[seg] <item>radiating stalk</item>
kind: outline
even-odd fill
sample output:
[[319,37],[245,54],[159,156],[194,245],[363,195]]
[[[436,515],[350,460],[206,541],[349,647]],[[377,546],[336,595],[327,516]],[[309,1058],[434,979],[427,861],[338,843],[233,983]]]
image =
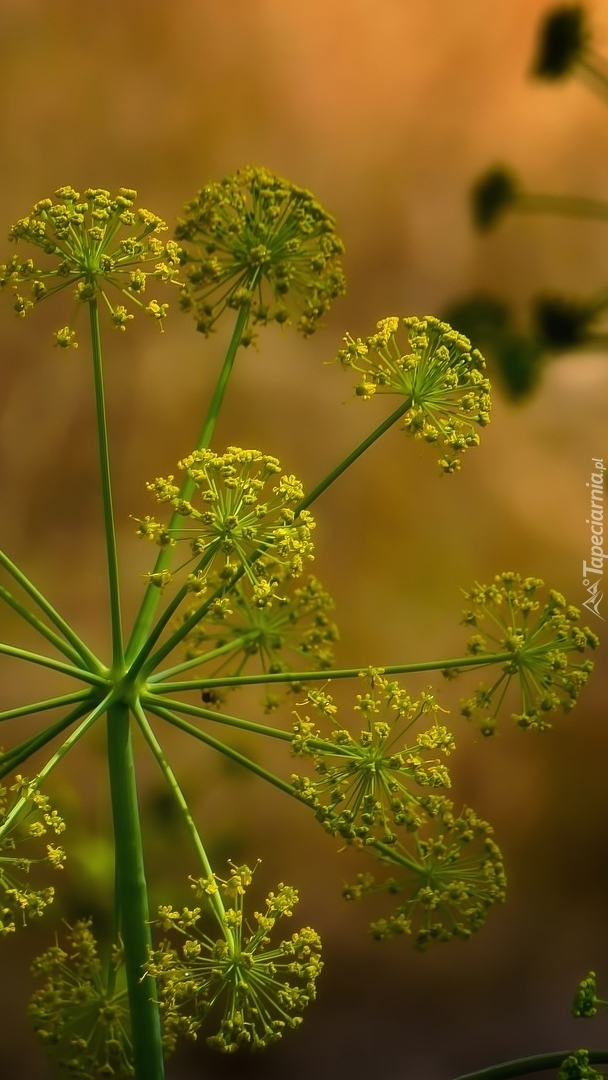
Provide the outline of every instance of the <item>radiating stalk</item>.
[[[148,685],[149,692],[153,694],[162,694],[193,690],[212,689],[216,687],[275,684],[294,682],[328,682],[335,679],[359,678],[367,669],[356,668],[295,671],[287,671],[238,676],[224,676],[216,678],[204,678],[171,682],[151,681]],[[382,666],[374,669],[383,675],[405,674],[429,671],[440,671],[454,669],[473,669],[511,662],[514,656],[511,652],[482,654],[436,661]]]
[[[197,450],[207,448],[211,440],[223,401],[249,311],[249,306],[240,309],[228,348],[196,446]],[[148,584],[127,648],[127,658],[132,660],[141,648],[148,634],[160,596],[159,589],[152,584]],[[174,552],[168,547],[161,550],[156,561],[153,573],[159,573],[169,567]],[[194,491],[194,482],[187,474],[182,484],[179,495],[181,499],[189,499]],[[169,531],[178,527],[182,519],[180,513],[174,512],[167,527]]]
[[96,409],[98,443],[102,493],[104,528],[105,534],[111,620],[113,666],[117,671],[123,663],[122,629],[121,620],[118,566],[111,481],[102,358],[97,299],[95,297],[89,301],[90,324]]
[[29,579],[4,552],[0,550],[0,564],[25,591],[63,635],[86,664],[96,671],[101,671],[102,667],[97,658],[44,596],[33,584]]
[[[213,876],[213,871],[204,846],[185,797],[174,773],[170,766],[140,704],[137,709],[137,718],[143,734],[179,807],[185,824],[195,849],[205,876],[209,878]],[[233,950],[234,948],[234,937],[230,928],[227,924],[225,910],[221,894],[219,890],[215,893],[208,895],[208,902],[213,911],[222,933]]]

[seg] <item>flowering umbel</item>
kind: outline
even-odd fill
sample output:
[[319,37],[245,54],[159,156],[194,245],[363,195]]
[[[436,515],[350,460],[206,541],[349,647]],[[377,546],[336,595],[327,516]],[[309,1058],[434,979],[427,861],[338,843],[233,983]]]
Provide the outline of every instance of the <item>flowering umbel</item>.
[[[239,675],[256,663],[261,671],[273,674],[311,666],[321,669],[331,667],[333,657],[332,646],[338,639],[338,629],[327,613],[333,608],[333,601],[316,577],[310,575],[302,585],[296,585],[285,568],[279,564],[258,567],[257,563],[253,565],[254,583],[245,575],[232,586],[229,597],[230,612],[214,608],[186,635],[187,660],[200,656],[201,664],[205,663],[208,655],[213,677],[224,675]],[[271,711],[279,705],[282,696],[270,687],[265,698],[266,711]],[[302,690],[298,682],[287,684],[286,690],[293,693]],[[188,619],[194,612],[194,607],[184,612],[184,620]],[[261,579],[266,583],[261,592],[259,587]]]
[[[6,936],[29,919],[41,915],[54,898],[54,887],[36,888],[25,879],[36,864],[47,863],[55,869],[62,869],[66,854],[62,848],[52,843],[45,843],[45,852],[34,856],[22,853],[22,844],[29,846],[45,837],[61,834],[66,829],[62,818],[52,807],[47,796],[37,790],[32,790],[29,780],[17,775],[15,782],[8,790],[0,785],[0,936]],[[22,799],[24,804],[16,815],[12,811]],[[9,790],[13,795],[13,801],[9,801]]]
[[278,919],[291,916],[298,897],[296,890],[281,883],[266,899],[264,912],[254,912],[254,927],[243,917],[243,898],[254,874],[249,867],[231,864],[231,873],[225,882],[216,875],[195,880],[192,886],[198,898],[221,897],[223,935],[218,939],[211,938],[202,927],[203,913],[200,907],[176,911],[165,905],[159,909],[158,926],[183,938],[178,949],[167,940],[151,956],[147,972],[157,980],[163,1023],[167,1031],[178,1031],[195,1039],[203,1022],[215,1023],[218,1031],[206,1039],[211,1048],[230,1053],[242,1048],[262,1049],[280,1039],[286,1028],[296,1028],[301,1022],[303,1009],[316,997],[315,983],[323,965],[320,959],[321,944],[318,934],[308,926],[270,948],[270,935]]
[[63,1069],[77,1080],[96,1080],[107,1077],[125,1080],[135,1075],[132,1061],[131,1026],[123,966],[124,962],[121,949],[113,947],[108,978],[99,957],[90,919],[82,919],[69,929],[66,950],[57,944],[35,960],[32,968],[34,975],[44,978],[44,985],[34,993],[30,1001],[29,1016],[38,1037]]
[[[380,320],[375,333],[363,339],[346,335],[344,348],[338,351],[337,358],[343,367],[360,373],[362,377],[355,387],[356,395],[366,400],[378,393],[402,395],[409,404],[402,425],[407,433],[441,447],[445,451],[439,463],[444,472],[452,473],[460,467],[459,455],[480,441],[476,427],[486,427],[490,418],[490,385],[484,375],[485,361],[479,352],[471,347],[469,340],[438,319],[429,316],[423,319],[390,317]],[[402,345],[398,338],[400,321],[408,336]]]
[[575,994],[573,1002],[572,1011],[573,1016],[577,1018],[589,1018],[595,1016],[598,1010],[598,1006],[602,1006],[608,1009],[608,1001],[598,996],[597,989],[597,981],[595,972],[591,971],[580,983]]
[[[310,690],[305,703],[323,714],[333,727],[329,739],[322,739],[309,719],[298,717],[294,725],[293,752],[299,756],[311,755],[318,778],[314,780],[302,775],[292,775],[292,782],[300,798],[308,804],[328,832],[348,840],[367,844],[377,839],[385,843],[396,843],[396,827],[414,830],[425,822],[428,790],[450,787],[449,771],[437,755],[449,755],[454,748],[453,735],[437,721],[438,706],[429,692],[416,701],[397,683],[374,673],[369,691],[358,695],[354,709],[362,729],[354,735],[338,720],[338,711],[330,695],[324,691]],[[413,727],[430,720],[432,726],[414,733]]]
[[[195,451],[178,464],[192,482],[201,508],[181,496],[179,487],[173,483],[174,477],[158,478],[146,485],[159,503],[167,503],[188,522],[187,526],[170,531],[150,517],[138,521],[138,535],[153,540],[162,547],[184,540],[189,543],[191,555],[188,561],[196,560],[196,570],[189,576],[187,589],[196,595],[205,592],[210,569],[247,567],[254,586],[254,599],[263,598],[269,603],[277,582],[272,587],[266,578],[254,575],[247,562],[255,554],[263,567],[265,552],[273,563],[279,562],[288,576],[297,576],[302,573],[304,561],[313,557],[313,545],[309,535],[315,524],[311,514],[305,510],[297,515],[295,509],[304,496],[302,485],[294,476],[281,475],[281,466],[277,459],[260,451],[229,447],[221,456],[207,449]],[[159,585],[166,585],[171,579],[171,575],[165,575]]]
[[[218,182],[207,185],[185,206],[186,216],[177,227],[175,237],[183,245],[186,280],[181,296],[182,309],[194,313],[198,330],[208,335],[224,310],[248,308],[250,324],[285,323],[295,317],[297,329],[305,336],[311,335],[334,299],[345,292],[345,283],[339,260],[344,246],[335,231],[335,220],[324,211],[311,193],[277,176],[265,168],[249,166]],[[245,345],[251,340],[251,330],[241,338]]]
[[370,931],[378,941],[404,934],[412,935],[415,948],[424,949],[430,942],[445,942],[455,939],[466,940],[485,923],[488,910],[494,904],[504,902],[506,882],[501,853],[493,838],[493,829],[470,808],[466,808],[458,815],[454,814],[452,802],[440,797],[437,801],[438,810],[408,841],[407,847],[401,842],[393,846],[379,845],[379,859],[390,867],[392,875],[379,884],[370,873],[359,874],[356,884],[344,888],[345,899],[356,899],[381,891],[404,898],[394,913],[371,924]]
[[594,1069],[590,1061],[590,1056],[588,1050],[579,1050],[567,1057],[563,1062],[558,1073],[557,1080],[605,1080],[605,1075]]
[[[393,914],[371,924],[371,934],[379,940],[403,934],[411,935],[416,947],[422,949],[430,942],[467,938],[484,924],[488,909],[505,898],[505,878],[500,850],[492,838],[493,828],[468,808],[455,815],[452,802],[441,792],[451,786],[448,771],[436,754],[448,755],[455,747],[451,733],[437,722],[438,706],[427,692],[416,702],[396,683],[374,671],[361,674],[371,680],[368,692],[358,695],[355,710],[363,724],[356,736],[338,721],[337,708],[326,691],[311,691],[307,699],[334,727],[330,739],[322,739],[309,717],[296,719],[292,745],[295,755],[311,755],[319,780],[297,775],[291,778],[297,796],[310,806],[326,831],[389,866],[392,875],[379,883],[369,871],[359,874],[356,883],[343,889],[345,900],[358,899],[379,891],[402,896],[403,901]],[[432,726],[413,735],[413,727],[432,717]]]
[[65,185],[55,191],[56,201],[48,197],[36,203],[28,216],[17,221],[10,229],[9,240],[16,242],[24,241],[38,247],[48,259],[46,265],[37,266],[32,259],[21,260],[16,256],[0,267],[0,287],[12,287],[15,296],[14,309],[18,316],[24,316],[36,303],[67,288],[72,288],[77,307],[69,324],[55,333],[55,343],[62,348],[77,347],[73,325],[80,306],[96,297],[102,298],[114,328],[123,330],[133,317],[124,303],[114,304],[111,298],[112,291],[118,291],[125,300],[154,318],[161,328],[169,306],[153,299],[146,303],[143,298],[149,277],[161,282],[175,282],[179,270],[180,252],[176,242],[161,243],[157,234],[167,229],[165,222],[150,211],[133,206],[138,192],[128,188],[119,188],[117,196],[102,188],[89,188],[82,194]]
[[470,638],[468,649],[474,655],[486,655],[489,651],[510,653],[510,657],[492,686],[481,685],[472,697],[463,703],[462,712],[467,717],[481,716],[481,731],[491,735],[496,725],[496,715],[510,682],[517,678],[521,696],[521,712],[513,714],[513,718],[520,727],[541,731],[551,726],[548,716],[559,708],[566,712],[573,708],[594,667],[590,659],[573,664],[569,656],[598,648],[599,639],[588,627],[579,625],[580,610],[567,602],[560,592],[551,589],[542,609],[537,594],[544,584],[540,579],[529,577],[522,579],[519,574],[507,572],[496,576],[494,585],[477,585],[464,594],[472,605],[464,611],[463,623],[485,631]]

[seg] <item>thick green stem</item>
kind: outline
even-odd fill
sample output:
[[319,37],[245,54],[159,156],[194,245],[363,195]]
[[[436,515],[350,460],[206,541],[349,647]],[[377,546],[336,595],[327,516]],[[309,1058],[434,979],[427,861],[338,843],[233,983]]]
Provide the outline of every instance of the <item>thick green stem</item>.
[[[185,797],[174,773],[170,766],[141,706],[137,706],[136,712],[138,723],[151,750],[179,807],[193,844],[201,864],[205,877],[209,878],[213,876],[213,871],[204,846]],[[221,895],[219,891],[208,896],[208,901],[223,934],[230,946],[234,949],[234,937],[230,928],[226,922],[226,914]]]
[[131,1019],[135,1075],[137,1080],[164,1080],[164,1069],[159,1012],[154,979],[143,974],[152,946],[148,903],[132,742],[130,713],[127,704],[119,702],[109,706],[107,720],[108,759],[115,847],[116,895],[120,912]]
[[[517,1059],[484,1069],[466,1074],[459,1077],[454,1080],[509,1080],[513,1077],[527,1076],[533,1073],[558,1069],[567,1057],[576,1052],[572,1050],[554,1052]],[[608,1064],[608,1050],[587,1050],[590,1063],[595,1064]]]
[[376,839],[373,843],[374,848],[382,854],[387,857],[387,861],[393,864],[400,864],[410,869],[423,876],[425,872],[425,867],[415,860],[415,858],[407,853],[404,849],[397,851],[392,847]]
[[[197,450],[207,448],[212,438],[249,312],[248,305],[240,309],[228,348],[196,446]],[[147,637],[159,599],[159,590],[153,584],[148,584],[127,648],[127,659],[131,660],[138,653]],[[169,567],[174,552],[168,547],[160,551],[155,564],[153,573],[159,573]],[[187,474],[179,492],[179,499],[189,499],[194,491],[194,483]],[[169,531],[178,527],[182,519],[180,513],[174,512],[167,527]]]
[[89,303],[90,323],[93,365],[98,441],[102,492],[103,512],[107,560],[111,621],[113,665],[116,671],[123,664],[123,654],[118,565],[111,484],[109,453],[101,345],[97,300],[95,296]]
[[79,656],[92,670],[101,672],[103,668],[98,659],[48,601],[30,581],[8,557],[4,552],[0,550],[0,564],[24,590],[53,623],[71,645]]
[[[268,673],[246,676],[230,676],[162,683],[150,681],[148,688],[149,692],[155,694],[185,691],[194,689],[201,690],[219,687],[298,682],[327,682],[334,679],[357,678],[366,675],[366,669],[357,668],[329,669],[319,671],[311,671]],[[391,675],[430,671],[484,667],[496,664],[502,664],[512,661],[514,655],[509,652],[470,656],[446,660],[396,665],[379,666],[373,669],[382,675]]]

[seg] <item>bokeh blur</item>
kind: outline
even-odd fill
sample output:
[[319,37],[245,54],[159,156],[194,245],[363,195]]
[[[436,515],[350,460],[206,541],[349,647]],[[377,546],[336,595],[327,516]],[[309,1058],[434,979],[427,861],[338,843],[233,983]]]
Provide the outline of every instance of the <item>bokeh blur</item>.
[[[68,0],[0,0],[0,164],[3,230],[59,185],[137,188],[143,204],[172,223],[197,189],[247,163],[262,164],[312,191],[335,217],[345,243],[348,292],[309,342],[289,328],[261,330],[257,348],[242,351],[214,445],[260,446],[311,487],[387,413],[380,403],[354,400],[350,378],[330,362],[346,331],[365,335],[386,315],[438,313],[463,294],[484,289],[520,304],[540,287],[580,293],[605,286],[608,270],[603,224],[515,217],[481,239],[471,228],[466,197],[474,178],[491,163],[509,162],[533,190],[604,196],[608,174],[608,111],[574,80],[553,87],[527,78],[544,0],[139,0],[83,4]],[[376,945],[365,932],[372,911],[342,902],[339,889],[360,868],[298,807],[172,736],[165,741],[216,860],[260,858],[258,895],[284,880],[302,890],[295,922],[317,926],[327,946],[321,991],[301,1030],[264,1058],[218,1059],[201,1044],[186,1048],[168,1068],[171,1079],[253,1077],[443,1080],[510,1056],[608,1042],[605,1020],[573,1022],[568,1013],[575,984],[593,967],[608,986],[605,645],[597,657],[597,671],[576,709],[542,737],[511,728],[507,714],[500,735],[485,741],[457,715],[461,684],[439,687],[457,734],[454,796],[493,822],[508,865],[510,898],[473,940],[416,954],[406,940]],[[364,665],[462,655],[461,590],[508,568],[541,577],[579,606],[585,597],[580,567],[588,552],[588,487],[592,456],[607,456],[608,356],[597,352],[552,361],[532,399],[514,408],[496,389],[493,421],[457,476],[440,477],[434,450],[392,430],[319,504],[315,571],[336,600],[340,664]],[[50,331],[65,323],[50,302],[18,321],[6,296],[0,298],[1,544],[105,657],[108,632],[90,370],[84,332],[79,350],[54,350]],[[135,538],[131,515],[153,514],[143,481],[169,472],[191,446],[230,331],[227,323],[206,341],[174,304],[163,335],[145,318],[106,336],[107,387],[126,618],[135,611],[153,549]],[[2,941],[0,957],[0,1076],[5,1080],[46,1080],[53,1075],[26,1026],[30,958],[48,946],[61,920],[93,912],[102,924],[110,897],[107,801],[102,734],[92,737],[55,776],[56,799],[74,823],[66,837],[65,894],[42,923]],[[195,868],[157,777],[142,748],[141,783],[154,902],[173,901]],[[45,692],[46,680],[10,661],[0,664],[4,709]],[[600,48],[608,55],[608,3],[588,3]],[[4,745],[37,727],[5,724]],[[271,752],[263,759],[288,776],[291,762]],[[1,613],[3,639],[18,628]],[[252,694],[243,706],[257,716],[260,702]]]

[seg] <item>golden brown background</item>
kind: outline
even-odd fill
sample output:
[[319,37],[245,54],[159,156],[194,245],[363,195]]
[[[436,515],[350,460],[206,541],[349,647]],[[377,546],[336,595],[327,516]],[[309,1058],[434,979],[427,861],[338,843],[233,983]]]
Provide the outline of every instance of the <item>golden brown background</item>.
[[[541,287],[584,293],[607,284],[603,226],[515,217],[483,239],[470,230],[466,200],[471,181],[490,163],[509,161],[532,189],[604,196],[608,171],[608,112],[574,80],[557,88],[527,80],[542,0],[114,0],[85,4],[64,0],[0,0],[0,158],[3,229],[61,184],[138,188],[142,204],[172,221],[196,189],[246,163],[263,164],[311,190],[336,217],[345,243],[349,291],[310,343],[271,328],[242,356],[215,444],[258,445],[311,486],[379,420],[383,406],[354,402],[348,377],[328,366],[345,330],[364,335],[385,315],[434,312],[473,289],[493,291],[519,302]],[[339,888],[360,867],[333,846],[303,812],[174,738],[169,744],[217,859],[261,856],[259,890],[285,880],[302,889],[300,923],[312,922],[325,936],[327,962],[319,998],[301,1031],[264,1058],[225,1061],[196,1046],[168,1068],[172,1078],[245,1076],[440,1080],[513,1056],[570,1046],[608,1044],[605,1021],[575,1023],[568,1016],[573,985],[593,966],[608,987],[605,650],[579,708],[542,739],[509,728],[486,743],[454,715],[460,743],[455,794],[493,822],[510,871],[510,901],[475,939],[417,956],[405,940],[378,947],[364,933],[370,912],[341,902]],[[584,599],[580,566],[589,549],[586,521],[590,458],[606,452],[608,357],[598,354],[563,358],[549,367],[534,398],[518,410],[497,393],[493,422],[457,477],[439,478],[435,453],[394,430],[318,504],[317,572],[336,599],[342,664],[367,664],[461,654],[460,589],[510,567],[542,577],[578,604]],[[107,654],[103,557],[86,337],[67,355],[51,348],[50,331],[63,323],[50,303],[17,321],[6,296],[0,308],[0,397],[1,541],[93,645]],[[143,480],[167,473],[190,448],[226,342],[227,326],[207,342],[177,313],[162,335],[144,319],[106,338],[108,392],[126,613],[134,611],[152,550],[134,539],[130,515],[150,512]],[[104,908],[108,847],[101,735],[57,774],[58,799],[79,821],[67,835],[69,892],[45,924],[1,943],[0,1077],[39,1080],[51,1076],[25,1025],[29,958],[46,947],[58,919]],[[142,778],[155,901],[169,899],[192,867],[151,768],[144,764]],[[5,708],[44,689],[15,661],[1,664]],[[608,53],[608,4],[589,3],[600,46]]]

